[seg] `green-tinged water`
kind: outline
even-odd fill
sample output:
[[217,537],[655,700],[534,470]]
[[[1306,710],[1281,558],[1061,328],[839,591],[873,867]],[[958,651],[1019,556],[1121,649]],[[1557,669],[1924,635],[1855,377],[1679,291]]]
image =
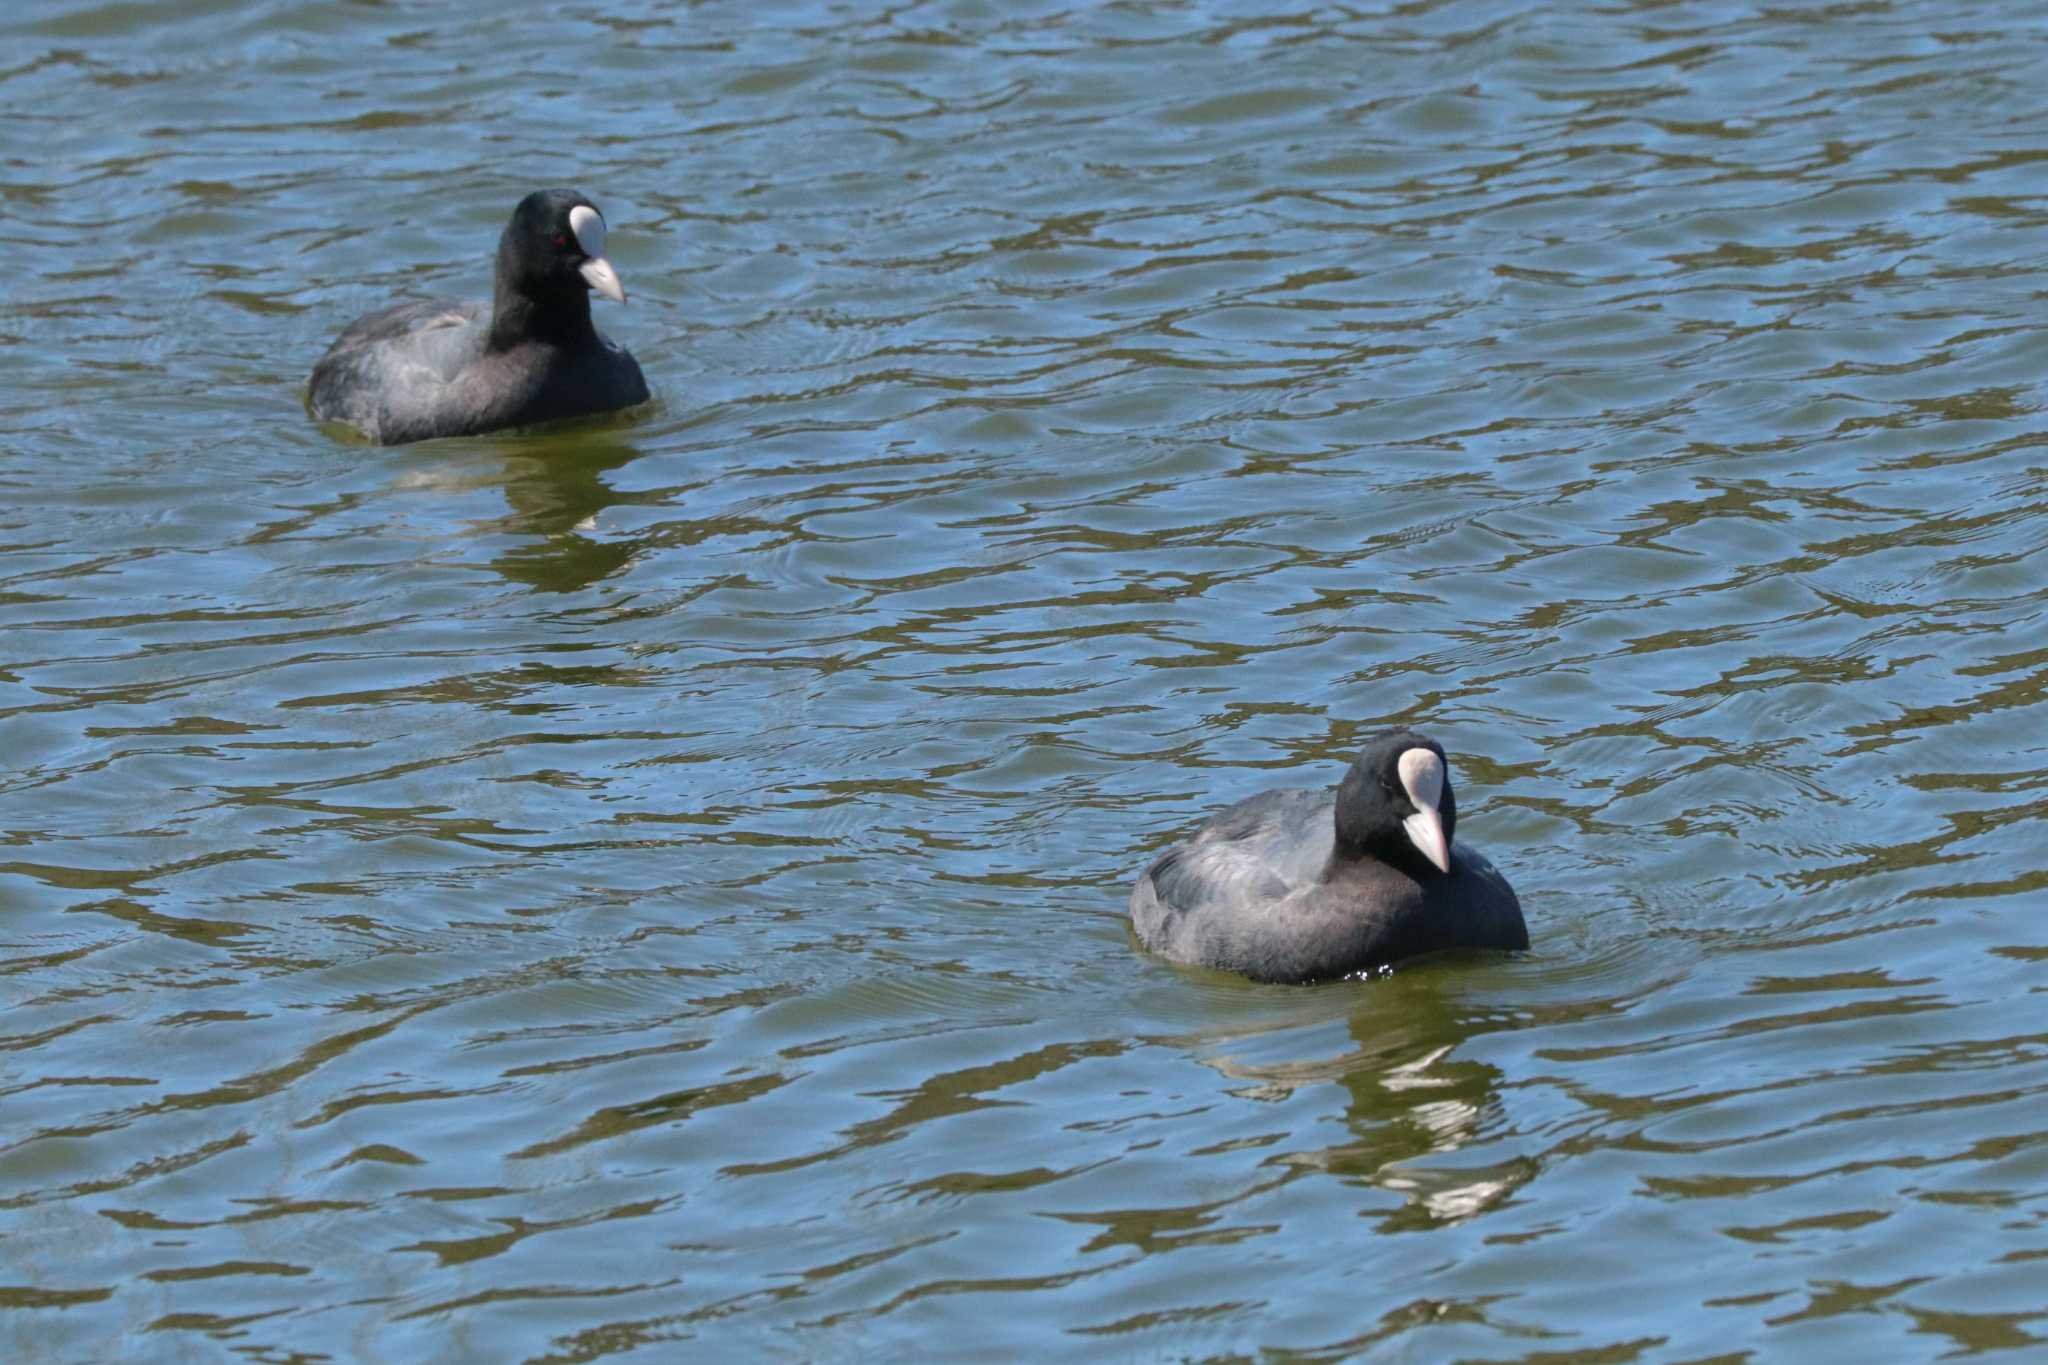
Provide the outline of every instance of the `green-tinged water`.
[[[2043,294],[2048,291],[2048,15],[2018,4],[1429,3],[1317,10],[1229,3],[559,6],[520,16],[420,3],[28,3],[0,20],[0,1354],[12,1362],[807,1359],[1923,1360],[2048,1346],[2048,800]],[[1461,830],[1515,881],[1535,940],[1527,955],[1418,961],[1368,980],[1288,990],[1179,971],[1135,951],[1122,910],[1134,871],[1216,806],[1268,786],[1332,783],[1363,735],[1400,721],[1451,750]],[[660,401],[624,421],[386,450],[345,441],[304,414],[305,373],[346,321],[395,298],[480,293],[510,205],[552,183],[595,198],[632,303],[597,316],[641,360]]]

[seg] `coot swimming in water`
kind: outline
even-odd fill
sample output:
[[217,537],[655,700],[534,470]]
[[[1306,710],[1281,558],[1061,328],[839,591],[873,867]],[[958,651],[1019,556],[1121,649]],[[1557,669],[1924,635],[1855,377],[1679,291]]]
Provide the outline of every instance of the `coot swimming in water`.
[[1518,900],[1506,881],[1482,854],[1455,840],[1456,809],[1442,747],[1411,731],[1395,731],[1370,740],[1333,793],[1296,788],[1262,792],[1216,814],[1190,840],[1164,852],[1141,874],[1129,900],[1130,913],[1139,941],[1148,949],[1179,963],[1237,972],[1259,981],[1294,983],[1334,978],[1415,954],[1449,948],[1523,949],[1529,940]]
[[520,201],[498,243],[494,299],[489,303],[443,300],[408,302],[363,316],[346,328],[311,373],[310,400],[314,416],[350,424],[375,442],[398,444],[439,436],[463,435],[614,410],[647,401],[649,390],[634,357],[596,332],[590,319],[590,290],[623,303],[626,294],[605,252],[606,223],[594,203],[572,189],[537,191]]

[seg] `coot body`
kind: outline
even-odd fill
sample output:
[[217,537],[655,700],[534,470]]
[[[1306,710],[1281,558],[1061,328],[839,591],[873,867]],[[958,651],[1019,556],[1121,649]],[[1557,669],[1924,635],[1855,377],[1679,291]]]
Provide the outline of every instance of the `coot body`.
[[1213,816],[1191,839],[1163,853],[1140,876],[1128,902],[1134,929],[1144,947],[1178,963],[1235,972],[1260,981],[1295,983],[1336,978],[1413,955],[1449,948],[1524,949],[1529,938],[1518,900],[1505,879],[1480,852],[1455,840],[1455,803],[1441,745],[1413,732],[1397,730],[1370,740],[1334,792],[1288,788],[1260,793]]
[[646,401],[650,392],[634,357],[596,331],[589,312],[592,289],[623,304],[625,292],[605,253],[605,222],[593,203],[572,189],[537,191],[520,202],[499,241],[494,298],[488,303],[438,300],[405,303],[368,314],[347,327],[312,371],[309,398],[315,417],[346,423],[382,445],[470,434],[621,409]]

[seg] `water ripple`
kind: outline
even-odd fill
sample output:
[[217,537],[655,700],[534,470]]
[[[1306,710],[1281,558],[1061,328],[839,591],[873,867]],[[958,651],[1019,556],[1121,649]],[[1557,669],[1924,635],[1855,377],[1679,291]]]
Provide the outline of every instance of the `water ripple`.
[[[1885,1359],[2034,1346],[2046,1035],[2015,1013],[2047,949],[2030,925],[2043,679],[2037,311],[2044,22],[2006,7],[1434,4],[1373,11],[1244,4],[560,11],[521,20],[388,7],[38,4],[6,18],[0,122],[37,155],[0,166],[13,291],[0,301],[0,987],[0,1227],[14,1249],[0,1324],[16,1358],[175,1352],[583,1360],[688,1342],[807,1358],[944,1340],[984,1355],[1856,1354]],[[1513,960],[1449,959],[1300,991],[1172,970],[1137,953],[1121,914],[1128,877],[1216,805],[1269,785],[1330,782],[1364,735],[1424,724],[1453,752],[1462,822],[1522,890],[1536,943]],[[576,182],[604,203],[634,306],[602,317],[657,379],[660,402],[610,424],[386,451],[338,442],[303,412],[304,373],[341,322],[390,298],[484,291],[489,243],[518,192]]]

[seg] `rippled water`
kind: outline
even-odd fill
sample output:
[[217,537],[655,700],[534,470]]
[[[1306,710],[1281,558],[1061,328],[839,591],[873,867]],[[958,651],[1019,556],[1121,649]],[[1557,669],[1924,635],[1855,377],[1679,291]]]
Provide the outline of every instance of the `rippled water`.
[[[1183,3],[558,7],[517,23],[426,4],[29,4],[0,19],[0,1032],[0,1338],[10,1359],[673,1359],[683,1342],[775,1359],[940,1354],[1137,1358],[1919,1359],[2033,1346],[2048,1335],[2048,1025],[2042,1024],[2044,743],[2042,363],[2048,19],[2019,5],[1417,4],[1358,9]],[[1122,917],[1129,877],[1212,807],[1269,785],[1331,782],[1363,734],[1400,720],[1451,748],[1464,832],[1516,881],[1535,937],[1528,955],[1414,962],[1372,980],[1288,990],[1181,972],[1135,952]],[[626,422],[384,451],[342,441],[304,415],[303,376],[341,324],[394,297],[483,292],[494,237],[519,194],[574,183],[603,204],[632,304],[599,322],[640,356],[661,402]]]

